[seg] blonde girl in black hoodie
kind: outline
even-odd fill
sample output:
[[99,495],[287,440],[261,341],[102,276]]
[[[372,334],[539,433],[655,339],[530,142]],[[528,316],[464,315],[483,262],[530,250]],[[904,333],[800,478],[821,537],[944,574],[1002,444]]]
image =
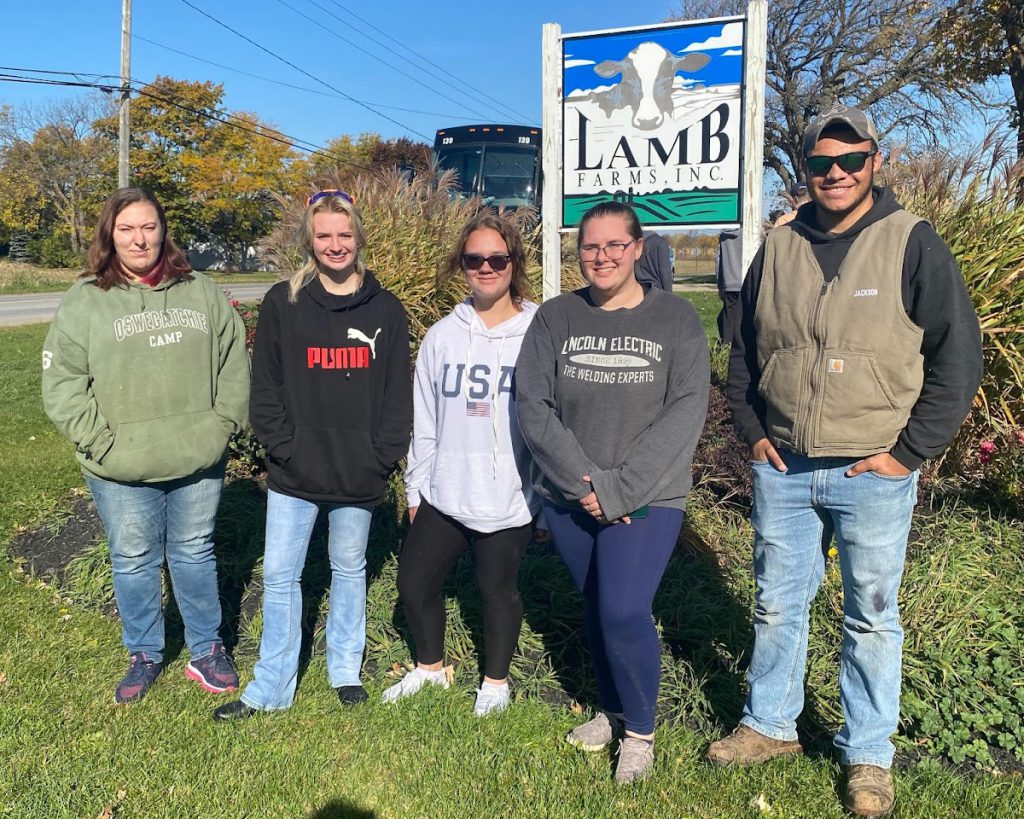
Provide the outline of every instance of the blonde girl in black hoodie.
[[412,413],[408,324],[400,301],[381,286],[362,261],[366,240],[359,214],[348,194],[331,190],[310,196],[300,235],[308,260],[288,281],[275,285],[264,299],[255,339],[250,414],[255,433],[268,452],[268,502],[264,567],[263,634],[255,676],[238,700],[215,709],[215,720],[245,719],[260,710],[287,709],[294,699],[301,637],[302,604],[300,579],[312,528],[321,509],[328,513],[330,562],[332,575],[327,632],[327,674],[343,705],[367,699],[359,677],[365,640],[365,552],[373,507],[383,498],[389,474],[409,447]]

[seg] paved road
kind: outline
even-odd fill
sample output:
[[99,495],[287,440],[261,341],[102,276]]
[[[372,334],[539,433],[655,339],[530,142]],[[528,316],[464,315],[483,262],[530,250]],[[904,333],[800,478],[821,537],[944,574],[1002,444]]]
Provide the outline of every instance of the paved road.
[[[64,293],[45,293],[43,294],[0,296],[0,326],[11,326],[47,322],[51,320]],[[244,301],[259,300],[272,285],[268,283],[264,284],[241,284],[224,285],[225,291],[229,292],[231,297]]]
[[[62,293],[48,293],[46,294],[0,296],[0,326],[11,326],[46,322],[50,321],[58,306],[63,295]],[[271,283],[261,284],[242,284],[224,285],[225,291],[230,293],[231,297],[244,301],[258,301],[272,285]],[[693,291],[715,291],[715,285],[696,284],[683,284],[675,283],[674,288],[675,292]]]

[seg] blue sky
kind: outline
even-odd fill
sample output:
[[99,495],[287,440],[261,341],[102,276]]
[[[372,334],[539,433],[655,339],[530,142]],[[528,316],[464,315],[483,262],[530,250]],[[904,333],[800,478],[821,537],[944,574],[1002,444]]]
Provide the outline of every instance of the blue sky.
[[[541,28],[545,22],[557,22],[568,33],[660,23],[673,7],[671,0],[591,0],[569,3],[517,0],[512,2],[434,3],[391,0],[372,4],[355,0],[196,0],[188,1],[343,93],[376,107],[390,120],[345,99],[221,27],[179,0],[134,0],[132,76],[145,82],[160,74],[223,83],[227,108],[252,112],[288,134],[319,145],[333,137],[366,131],[431,140],[437,127],[488,121],[541,123]],[[115,75],[119,72],[121,3],[116,0],[56,0],[40,3],[4,1],[2,66]],[[0,104],[19,106],[89,92],[0,82]],[[320,92],[311,93],[270,83],[177,54],[161,45],[236,69]],[[358,50],[364,49],[431,87],[425,87]],[[410,53],[411,49],[437,65],[426,65]]]
[[[696,50],[712,57],[712,61],[700,70],[686,72],[686,77],[708,86],[726,83],[736,84],[742,82],[742,23],[711,23],[690,26],[667,33],[660,33],[657,40],[663,47],[678,54]],[[609,37],[569,39],[565,44],[565,90],[587,89],[616,82],[619,78],[604,79],[595,74],[594,65],[606,60],[620,60],[635,47],[651,37],[651,32],[639,32]],[[723,37],[723,31],[727,27],[729,36]]]

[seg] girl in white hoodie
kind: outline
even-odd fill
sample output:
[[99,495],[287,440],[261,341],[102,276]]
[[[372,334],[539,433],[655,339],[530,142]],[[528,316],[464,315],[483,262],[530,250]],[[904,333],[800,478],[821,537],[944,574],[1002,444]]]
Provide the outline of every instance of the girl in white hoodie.
[[426,683],[449,687],[442,667],[445,619],[442,587],[447,574],[472,542],[477,579],[484,605],[485,672],[473,712],[480,716],[504,709],[509,703],[508,670],[522,623],[522,606],[517,587],[517,573],[541,504],[533,490],[532,461],[518,427],[515,406],[515,364],[524,334],[538,306],[529,301],[525,251],[517,228],[490,212],[475,217],[464,227],[448,262],[448,275],[463,271],[472,295],[426,333],[417,358],[414,388],[414,430],[405,477],[411,527],[400,557],[397,586],[416,649],[417,667],[382,695],[386,703],[417,693]]

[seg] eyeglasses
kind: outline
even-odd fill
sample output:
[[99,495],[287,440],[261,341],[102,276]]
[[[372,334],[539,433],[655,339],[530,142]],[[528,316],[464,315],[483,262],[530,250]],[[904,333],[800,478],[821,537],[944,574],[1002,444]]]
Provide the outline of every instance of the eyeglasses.
[[579,250],[580,258],[584,261],[595,261],[602,250],[605,254],[606,258],[612,261],[620,260],[624,255],[627,248],[635,242],[635,240],[628,242],[612,242],[603,247],[594,244],[580,245]]
[[510,261],[510,256],[506,255],[496,254],[486,257],[479,254],[463,254],[461,258],[463,269],[469,271],[478,271],[486,261],[493,272],[501,272],[505,270]]
[[838,165],[841,170],[847,173],[853,173],[861,171],[868,159],[876,154],[877,150],[863,151],[851,152],[835,156],[818,155],[805,157],[806,164],[809,172],[816,176],[824,176],[829,172],[834,164]]
[[342,199],[350,204],[354,205],[354,198],[349,194],[340,190],[323,190],[310,195],[307,199],[306,203],[307,207],[312,205],[324,198],[329,197],[337,197]]

